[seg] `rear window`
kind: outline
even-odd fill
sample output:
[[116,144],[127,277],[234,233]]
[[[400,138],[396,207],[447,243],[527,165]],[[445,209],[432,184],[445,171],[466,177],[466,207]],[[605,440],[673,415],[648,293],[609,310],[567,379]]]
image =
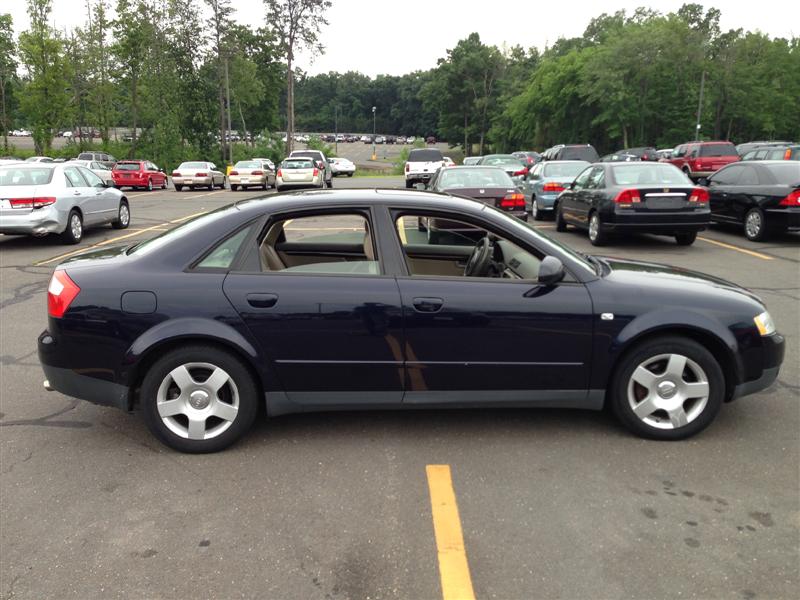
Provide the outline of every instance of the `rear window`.
[[207,169],[207,163],[201,162],[184,162],[179,166],[179,170],[182,169]]
[[54,169],[45,167],[19,167],[15,168],[11,167],[0,167],[0,186],[25,186],[44,185],[50,183]]
[[312,151],[299,151],[297,152],[293,152],[291,158],[300,157],[307,157],[311,158],[315,160],[322,160],[322,155],[320,152]]
[[782,164],[776,164],[764,165],[772,174],[780,184],[795,186],[800,184],[800,163],[790,162]]
[[309,159],[285,159],[281,164],[281,168],[286,169],[306,169],[313,168],[314,166],[313,162]]
[[442,153],[436,149],[415,149],[410,151],[408,159],[408,162],[438,162],[444,160]]
[[117,163],[114,168],[115,170],[120,171],[140,171],[140,163]]
[[491,168],[478,168],[462,169],[447,169],[441,174],[440,183],[442,187],[447,189],[468,188],[498,187],[507,188],[513,188],[514,184],[508,175],[502,170]]
[[577,162],[573,163],[552,163],[546,164],[543,170],[543,177],[576,177],[583,169],[590,164],[586,162]]
[[583,146],[579,147],[564,147],[559,154],[559,160],[583,160],[591,163],[597,161],[599,157],[595,149],[589,146]]
[[261,163],[254,161],[240,161],[236,163],[235,168],[244,169],[257,169],[262,167]]
[[662,164],[641,164],[637,163],[632,165],[620,165],[611,167],[614,179],[618,185],[691,185],[689,179],[678,169],[672,165]]
[[733,144],[709,144],[700,146],[699,156],[705,157],[738,156],[738,152]]
[[80,153],[78,157],[79,160],[94,160],[94,154],[90,153]]
[[499,166],[510,165],[517,166],[521,164],[520,159],[514,156],[508,155],[500,155],[496,156],[489,156],[485,157],[481,160],[481,164],[485,165],[494,166]]

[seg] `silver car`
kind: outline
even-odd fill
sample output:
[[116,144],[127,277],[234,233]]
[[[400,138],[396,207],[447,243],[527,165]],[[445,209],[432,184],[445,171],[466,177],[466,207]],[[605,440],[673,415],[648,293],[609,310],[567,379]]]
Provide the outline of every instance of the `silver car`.
[[110,223],[116,229],[126,229],[130,222],[130,210],[128,201],[121,191],[107,186],[100,177],[84,167],[68,163],[58,164],[29,163],[0,166],[0,233],[10,235],[31,235],[39,237],[52,233],[60,234],[64,243],[75,244],[82,240],[84,228]]
[[192,189],[199,187],[205,187],[212,191],[215,187],[225,188],[226,178],[225,174],[218,170],[215,164],[207,161],[192,161],[182,163],[179,167],[172,172],[172,180],[176,191],[180,191],[185,187]]
[[240,186],[243,190],[252,187],[261,187],[264,191],[275,185],[275,173],[269,169],[266,163],[259,160],[244,160],[236,163],[229,174],[230,187],[231,191],[236,191]]
[[105,164],[97,161],[89,160],[69,160],[70,165],[78,165],[89,169],[101,178],[108,187],[116,187],[112,175],[112,170]]
[[276,178],[276,188],[278,192],[282,191],[289,188],[306,188],[311,187],[320,188],[324,188],[324,171],[318,168],[311,158],[305,157],[291,157],[284,160],[279,167]]

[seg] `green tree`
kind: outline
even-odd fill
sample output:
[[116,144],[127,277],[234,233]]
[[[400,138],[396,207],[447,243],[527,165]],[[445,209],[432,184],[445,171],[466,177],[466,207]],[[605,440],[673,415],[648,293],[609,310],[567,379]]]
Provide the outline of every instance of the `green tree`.
[[10,14],[0,14],[0,125],[3,137],[3,150],[6,154],[9,148],[7,135],[9,129],[8,106],[7,97],[11,88],[11,83],[16,77],[17,66],[15,57],[16,53],[16,46],[13,35],[13,22]]
[[54,131],[63,124],[68,113],[69,95],[70,66],[64,55],[63,41],[49,23],[49,18],[52,8],[52,0],[28,0],[28,13],[30,21],[30,28],[19,35],[19,54],[21,62],[27,72],[25,83],[20,89],[19,100],[21,110],[31,126],[36,152],[40,154],[50,153]]

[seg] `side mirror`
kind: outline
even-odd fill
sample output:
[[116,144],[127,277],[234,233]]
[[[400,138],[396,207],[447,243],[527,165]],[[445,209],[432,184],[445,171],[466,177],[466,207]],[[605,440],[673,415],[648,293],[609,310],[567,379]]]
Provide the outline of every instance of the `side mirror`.
[[710,183],[709,179],[705,177],[702,177],[697,180],[697,184],[701,186],[707,187],[711,184]]
[[553,256],[546,256],[542,262],[539,269],[538,282],[542,285],[548,286],[556,284],[564,278],[565,274],[565,270],[562,262],[557,258]]
[[575,189],[575,181],[571,182],[568,189],[573,190]]

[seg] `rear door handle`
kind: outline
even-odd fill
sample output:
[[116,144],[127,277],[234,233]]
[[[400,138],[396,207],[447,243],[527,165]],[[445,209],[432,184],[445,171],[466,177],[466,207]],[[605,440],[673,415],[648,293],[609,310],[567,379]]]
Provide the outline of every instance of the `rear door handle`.
[[246,296],[248,304],[255,308],[269,308],[274,307],[278,299],[278,295],[269,293],[251,293]]
[[419,297],[413,299],[413,305],[418,312],[434,313],[439,311],[442,307],[444,302],[442,298],[428,297]]

